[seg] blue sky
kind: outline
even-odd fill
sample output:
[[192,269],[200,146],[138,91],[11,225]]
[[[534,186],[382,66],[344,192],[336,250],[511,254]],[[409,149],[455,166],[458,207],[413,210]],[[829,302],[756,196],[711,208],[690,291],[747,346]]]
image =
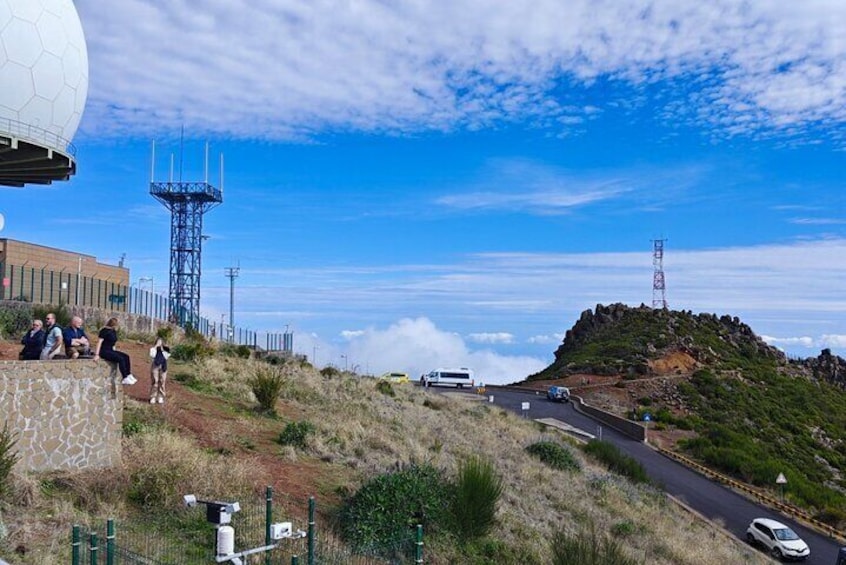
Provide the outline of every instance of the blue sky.
[[179,129],[184,126],[183,179],[203,180],[203,142],[212,144],[211,182],[218,183],[217,154],[225,156],[224,203],[205,217],[202,312],[215,320],[228,311],[229,289],[224,268],[239,263],[235,322],[257,330],[294,330],[296,350],[317,357],[318,364],[357,365],[364,371],[405,370],[415,375],[439,365],[472,366],[488,383],[515,380],[544,367],[580,312],[603,302],[652,303],[652,239],[668,238],[664,263],[670,308],[737,315],[770,342],[797,356],[817,355],[824,346],[846,354],[846,196],[846,5],[840,2],[569,2],[493,3],[468,0],[428,3],[251,1],[183,2],[76,0],[89,49],[90,96],[77,136],[79,175],[49,188],[3,189],[5,236],[85,252],[115,263],[123,252],[134,279],[151,276],[163,292],[168,272],[169,215],[148,193],[151,139],[157,139],[156,180],[167,180],[168,153],[179,155]]

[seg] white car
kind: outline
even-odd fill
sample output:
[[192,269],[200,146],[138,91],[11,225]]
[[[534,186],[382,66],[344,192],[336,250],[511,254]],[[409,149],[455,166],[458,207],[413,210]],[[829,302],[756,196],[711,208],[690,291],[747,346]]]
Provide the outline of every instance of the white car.
[[806,560],[810,554],[810,550],[807,544],[789,527],[772,519],[764,518],[756,518],[750,524],[747,530],[746,538],[749,543],[754,545],[759,544],[765,547],[774,559]]

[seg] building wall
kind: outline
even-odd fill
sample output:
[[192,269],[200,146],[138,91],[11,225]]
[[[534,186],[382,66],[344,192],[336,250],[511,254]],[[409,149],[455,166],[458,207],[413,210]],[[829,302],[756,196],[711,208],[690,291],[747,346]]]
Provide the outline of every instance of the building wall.
[[0,239],[0,275],[6,284],[0,288],[0,299],[18,299],[49,304],[70,304],[91,305],[103,307],[110,304],[118,308],[120,303],[108,301],[112,296],[125,296],[130,279],[130,271],[123,267],[100,263],[94,256],[8,239]]
[[18,439],[15,448],[20,457],[16,469],[26,471],[39,471],[113,467],[121,463],[121,448],[123,393],[116,368],[110,363],[87,360],[70,361],[0,361],[0,427],[5,422]]

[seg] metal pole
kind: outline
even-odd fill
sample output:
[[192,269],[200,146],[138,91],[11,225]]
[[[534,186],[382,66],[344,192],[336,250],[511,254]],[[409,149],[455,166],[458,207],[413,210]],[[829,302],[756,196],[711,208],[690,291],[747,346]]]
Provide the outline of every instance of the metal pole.
[[294,565],[298,565],[299,561],[298,557],[297,555],[293,555],[291,559],[291,564]]
[[80,525],[73,525],[72,530],[72,565],[80,565],[80,547],[81,543],[80,536]]
[[314,565],[315,559],[314,543],[315,539],[315,500],[314,496],[309,496],[309,502],[308,533],[308,565]]
[[422,525],[418,524],[417,527],[416,555],[415,562],[417,564],[423,564],[423,529]]
[[78,306],[80,302],[80,285],[81,273],[82,257],[78,257],[78,268],[76,284],[76,295],[75,304]]
[[106,565],[114,565],[115,539],[115,528],[113,519],[107,519],[107,530],[106,553]]
[[[269,546],[272,542],[271,537],[272,507],[273,491],[272,486],[267,486],[266,491],[265,525],[265,545]],[[265,554],[265,565],[271,565],[271,554],[268,550]]]
[[97,555],[98,549],[97,534],[91,531],[90,536],[89,546],[90,550],[90,554],[89,565],[97,565]]

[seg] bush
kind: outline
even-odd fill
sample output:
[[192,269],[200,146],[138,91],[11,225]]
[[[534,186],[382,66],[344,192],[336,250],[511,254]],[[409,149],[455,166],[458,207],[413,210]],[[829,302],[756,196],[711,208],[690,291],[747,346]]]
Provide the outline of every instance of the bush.
[[6,422],[0,434],[0,496],[3,495],[8,487],[7,482],[9,476],[14,466],[20,457],[14,449],[17,440],[8,429],[8,422]]
[[254,375],[249,379],[248,383],[260,406],[265,412],[275,413],[275,406],[285,382],[283,374],[276,366],[257,366]]
[[387,381],[381,380],[376,383],[376,390],[381,393],[387,396],[394,397],[396,395],[391,383]]
[[[46,323],[45,319],[48,313],[54,313],[56,317],[56,324],[61,327],[64,328],[68,326],[71,319],[71,315],[66,306],[62,305],[57,306],[53,305],[39,305],[33,305],[31,318],[36,319],[40,319]],[[27,326],[28,327],[32,326],[30,322]]]
[[637,483],[648,483],[649,479],[643,466],[636,460],[624,454],[614,445],[608,442],[594,439],[587,443],[583,448],[585,452],[593,456],[602,462],[612,471],[622,475]]
[[277,442],[284,446],[290,445],[300,449],[306,449],[308,436],[315,431],[314,425],[307,421],[301,421],[299,422],[291,422],[287,423],[284,429],[277,438]]
[[156,337],[162,339],[166,343],[170,342],[173,336],[173,326],[162,326],[157,329],[156,333]]
[[338,369],[332,366],[326,366],[320,370],[320,374],[325,377],[335,377],[340,375],[342,373]]
[[503,492],[502,478],[498,475],[492,461],[474,456],[461,463],[455,487],[455,496],[453,500],[451,509],[452,531],[462,539],[468,541],[480,538],[486,535],[494,525],[497,504]]
[[618,542],[596,531],[592,524],[588,530],[584,530],[575,535],[569,535],[562,531],[556,532],[551,541],[551,546],[553,558],[552,565],[639,565],[639,561],[626,555]]
[[252,351],[249,346],[245,345],[223,344],[219,347],[219,353],[227,357],[234,357],[244,359],[249,359],[252,355]]
[[341,533],[345,540],[358,551],[385,553],[398,547],[409,551],[413,545],[414,533],[418,524],[423,525],[427,535],[434,533],[446,520],[449,501],[452,493],[451,488],[440,470],[430,465],[412,465],[404,469],[377,476],[362,486],[344,506],[340,514]]
[[174,360],[187,362],[199,360],[210,357],[214,354],[214,350],[204,342],[191,341],[178,344],[171,348],[171,356]]
[[530,445],[526,449],[527,452],[536,457],[549,466],[561,470],[578,471],[582,468],[579,462],[568,448],[552,441],[541,441]]
[[31,323],[34,318],[31,305],[10,305],[6,304],[0,311],[0,336],[13,339],[18,339],[27,331],[31,328]]

